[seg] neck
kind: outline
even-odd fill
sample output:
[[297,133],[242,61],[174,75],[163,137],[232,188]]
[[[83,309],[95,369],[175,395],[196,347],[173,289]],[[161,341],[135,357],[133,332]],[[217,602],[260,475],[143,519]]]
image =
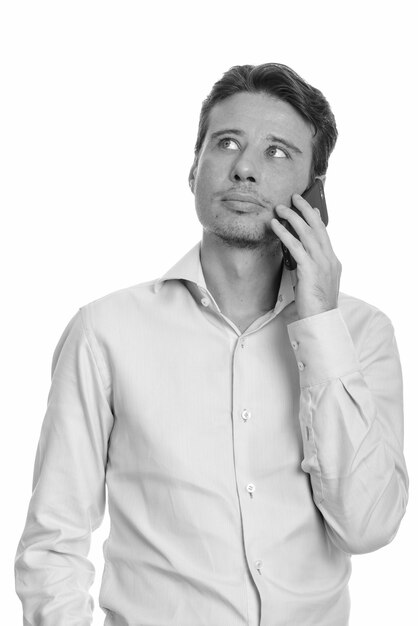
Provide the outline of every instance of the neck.
[[230,246],[218,237],[204,231],[201,246],[201,261],[204,277],[209,290],[215,299],[220,309],[224,314],[249,315],[267,312],[275,306],[280,282],[280,268],[282,261],[282,254],[279,242],[273,242],[271,246],[264,245],[254,248],[242,248]]

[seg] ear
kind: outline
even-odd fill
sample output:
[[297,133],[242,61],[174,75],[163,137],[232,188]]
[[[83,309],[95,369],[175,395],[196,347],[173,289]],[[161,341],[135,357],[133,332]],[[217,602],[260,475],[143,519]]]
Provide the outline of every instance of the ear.
[[191,167],[189,174],[189,185],[191,189],[192,193],[194,193],[195,178],[198,162],[198,157],[195,157],[194,161]]

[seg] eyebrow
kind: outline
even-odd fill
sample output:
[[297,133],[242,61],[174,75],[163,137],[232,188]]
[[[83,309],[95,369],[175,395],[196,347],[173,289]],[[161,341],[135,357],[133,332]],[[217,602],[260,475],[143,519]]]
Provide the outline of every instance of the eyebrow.
[[[272,141],[278,143],[280,143],[285,146],[290,150],[298,154],[302,154],[302,150],[292,143],[286,139],[270,134],[266,137],[266,141]],[[242,130],[238,129],[223,129],[218,131],[213,132],[210,136],[211,141],[217,138],[222,135],[227,134],[234,134],[240,136],[244,136],[245,134]]]

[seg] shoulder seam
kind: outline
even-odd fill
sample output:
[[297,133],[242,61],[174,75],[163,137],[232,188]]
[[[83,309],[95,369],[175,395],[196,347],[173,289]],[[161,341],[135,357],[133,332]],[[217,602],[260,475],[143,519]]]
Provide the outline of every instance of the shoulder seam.
[[[87,344],[91,353],[100,378],[105,396],[107,392],[110,388],[110,385],[107,385],[103,379],[103,376],[100,368],[94,351],[92,346],[89,340],[87,327],[86,326],[84,316],[83,307],[79,307],[79,313],[80,317],[83,331]],[[89,329],[94,337],[94,331]],[[110,405],[109,408],[110,410]]]
[[105,294],[86,303],[81,308],[94,304],[123,292],[127,292],[136,288],[145,286],[152,285],[158,281],[158,277],[151,280],[133,284],[125,287],[120,288]]

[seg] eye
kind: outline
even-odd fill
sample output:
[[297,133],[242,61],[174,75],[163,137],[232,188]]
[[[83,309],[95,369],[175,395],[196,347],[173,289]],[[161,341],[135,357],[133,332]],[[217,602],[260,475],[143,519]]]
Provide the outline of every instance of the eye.
[[[220,140],[218,145],[221,147],[229,150],[230,149],[234,150],[238,149],[238,145],[236,141],[235,140],[231,138],[225,137]],[[235,144],[235,148],[234,146],[230,144]]]
[[269,147],[267,151],[269,155],[277,158],[289,158],[289,157],[288,153],[278,146],[273,145]]

